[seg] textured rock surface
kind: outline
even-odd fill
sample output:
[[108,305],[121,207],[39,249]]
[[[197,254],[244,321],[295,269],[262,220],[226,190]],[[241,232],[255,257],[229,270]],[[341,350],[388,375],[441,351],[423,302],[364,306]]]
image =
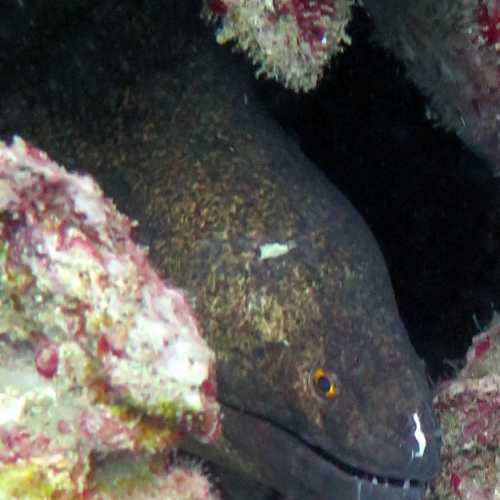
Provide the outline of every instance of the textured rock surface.
[[91,483],[91,492],[89,496],[92,500],[121,500],[125,498],[129,500],[220,500],[220,495],[213,487],[206,472],[200,464],[186,460],[179,461],[175,457],[171,462],[166,464],[162,457],[133,456],[129,454],[110,457],[96,468]]
[[425,0],[415,2],[408,0],[366,0],[365,5],[375,19],[377,27],[377,41],[391,50],[405,62],[410,77],[424,93],[430,96],[435,116],[440,124],[456,132],[467,144],[492,162],[496,171],[500,173],[500,76],[499,67],[500,31],[498,27],[500,12],[497,1],[491,0],[447,0],[443,1]]
[[217,41],[222,44],[231,40],[235,42],[237,47],[246,52],[257,67],[257,75],[262,74],[275,79],[295,90],[310,90],[315,87],[331,57],[343,49],[343,45],[349,44],[350,39],[344,30],[350,19],[352,0],[280,0],[274,1],[252,0],[209,0],[205,3],[204,16],[210,20],[220,21],[220,27],[217,31]]
[[467,363],[456,379],[444,383],[438,388],[434,403],[435,408],[442,425],[443,439],[442,459],[443,465],[440,477],[428,493],[428,498],[439,500],[458,498],[466,500],[494,500],[500,498],[500,321],[496,315],[489,329],[475,338],[467,356]]
[[166,285],[152,269],[143,250],[132,242],[130,233],[135,224],[119,213],[89,176],[69,174],[40,151],[16,137],[12,146],[0,144],[0,491],[9,498],[50,498],[54,495],[73,497],[87,492],[92,453],[103,455],[113,452],[155,452],[171,448],[185,432],[195,433],[202,442],[213,441],[220,432],[218,405],[215,400],[214,356],[203,341],[198,324],[183,294],[171,285]]

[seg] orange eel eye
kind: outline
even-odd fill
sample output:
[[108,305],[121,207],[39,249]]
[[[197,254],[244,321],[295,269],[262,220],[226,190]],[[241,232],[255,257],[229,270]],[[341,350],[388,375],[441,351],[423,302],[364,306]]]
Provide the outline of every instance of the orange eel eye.
[[312,373],[312,379],[313,385],[317,393],[323,397],[329,399],[334,397],[337,393],[337,388],[334,376],[330,373],[321,368],[316,368]]

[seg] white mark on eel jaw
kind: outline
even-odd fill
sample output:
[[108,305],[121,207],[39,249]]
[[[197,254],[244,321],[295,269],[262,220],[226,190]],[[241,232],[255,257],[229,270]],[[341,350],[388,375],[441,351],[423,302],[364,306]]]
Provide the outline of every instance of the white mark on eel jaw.
[[413,415],[413,419],[415,423],[416,429],[414,435],[417,441],[418,445],[418,449],[414,456],[420,459],[423,455],[426,447],[426,439],[421,429],[421,425],[420,420],[416,412]]

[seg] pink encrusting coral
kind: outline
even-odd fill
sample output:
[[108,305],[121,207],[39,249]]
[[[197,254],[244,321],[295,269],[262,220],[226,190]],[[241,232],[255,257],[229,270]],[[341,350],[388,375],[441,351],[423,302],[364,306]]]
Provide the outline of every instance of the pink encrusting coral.
[[442,459],[443,467],[440,475],[426,498],[433,499],[494,500],[500,497],[500,320],[495,316],[489,329],[475,338],[467,354],[467,364],[456,379],[442,383],[437,389],[434,406],[442,425],[443,438]]
[[294,90],[309,90],[315,87],[331,57],[340,51],[350,40],[345,31],[346,26],[350,19],[353,0],[206,0],[204,14],[206,19],[221,22],[217,34],[217,41],[222,44],[234,39],[237,46],[249,55],[258,68],[257,75],[264,74],[279,81]]
[[492,1],[484,0],[478,0],[478,3],[476,13],[476,20],[479,30],[480,37],[478,41],[485,46],[494,45],[500,42],[500,6],[496,0]]
[[90,176],[69,174],[37,149],[16,137],[12,145],[0,144],[0,491],[4,498],[73,498],[86,492],[91,467],[90,454],[98,452],[101,456],[113,452],[155,452],[173,447],[183,433],[192,433],[205,443],[216,439],[220,433],[219,407],[215,399],[214,355],[205,344],[193,312],[182,292],[161,280],[148,262],[145,250],[135,245],[130,236],[134,223],[119,213]]

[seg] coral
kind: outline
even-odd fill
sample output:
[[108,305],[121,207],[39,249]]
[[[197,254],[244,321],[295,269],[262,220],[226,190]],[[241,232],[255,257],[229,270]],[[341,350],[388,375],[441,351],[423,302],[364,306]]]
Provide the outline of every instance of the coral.
[[91,456],[120,452],[155,452],[173,447],[184,433],[192,433],[205,443],[216,439],[220,433],[219,407],[215,399],[214,355],[202,339],[200,328],[183,293],[160,278],[149,264],[145,250],[134,244],[130,235],[135,223],[119,213],[89,176],[69,174],[37,149],[16,137],[12,145],[0,144],[0,488],[4,498],[73,498],[86,492],[92,467]]
[[119,500],[125,498],[133,500],[220,500],[220,496],[211,484],[207,475],[200,463],[185,461],[180,461],[170,457],[166,460],[161,456],[155,456],[151,458],[142,456],[136,457],[128,455],[111,457],[95,469],[96,473],[92,480],[90,498],[92,500]]
[[499,42],[500,42],[500,7],[496,1],[478,0],[477,9],[475,19],[478,29],[478,41],[481,46],[493,46]]
[[366,7],[373,16],[376,23],[376,41],[391,50],[406,63],[408,74],[420,89],[431,98],[433,113],[440,125],[455,132],[471,147],[491,161],[498,173],[500,169],[500,31],[499,27],[500,13],[498,2],[491,0],[423,0],[416,2],[409,0],[365,0]]
[[443,439],[442,457],[443,467],[440,475],[428,493],[428,498],[443,500],[457,498],[468,500],[492,500],[500,498],[500,324],[499,317],[495,316],[489,329],[474,338],[473,343],[467,354],[467,363],[456,379],[442,383],[437,389],[434,406],[442,425]]
[[206,0],[203,15],[208,20],[220,22],[220,26],[217,32],[217,41],[222,44],[232,40],[236,40],[236,46],[246,52],[258,67],[257,75],[264,74],[279,81],[296,91],[301,90],[307,91],[315,87],[331,57],[342,50],[344,44],[349,44],[350,40],[345,31],[346,26],[350,19],[350,9],[355,0]]

